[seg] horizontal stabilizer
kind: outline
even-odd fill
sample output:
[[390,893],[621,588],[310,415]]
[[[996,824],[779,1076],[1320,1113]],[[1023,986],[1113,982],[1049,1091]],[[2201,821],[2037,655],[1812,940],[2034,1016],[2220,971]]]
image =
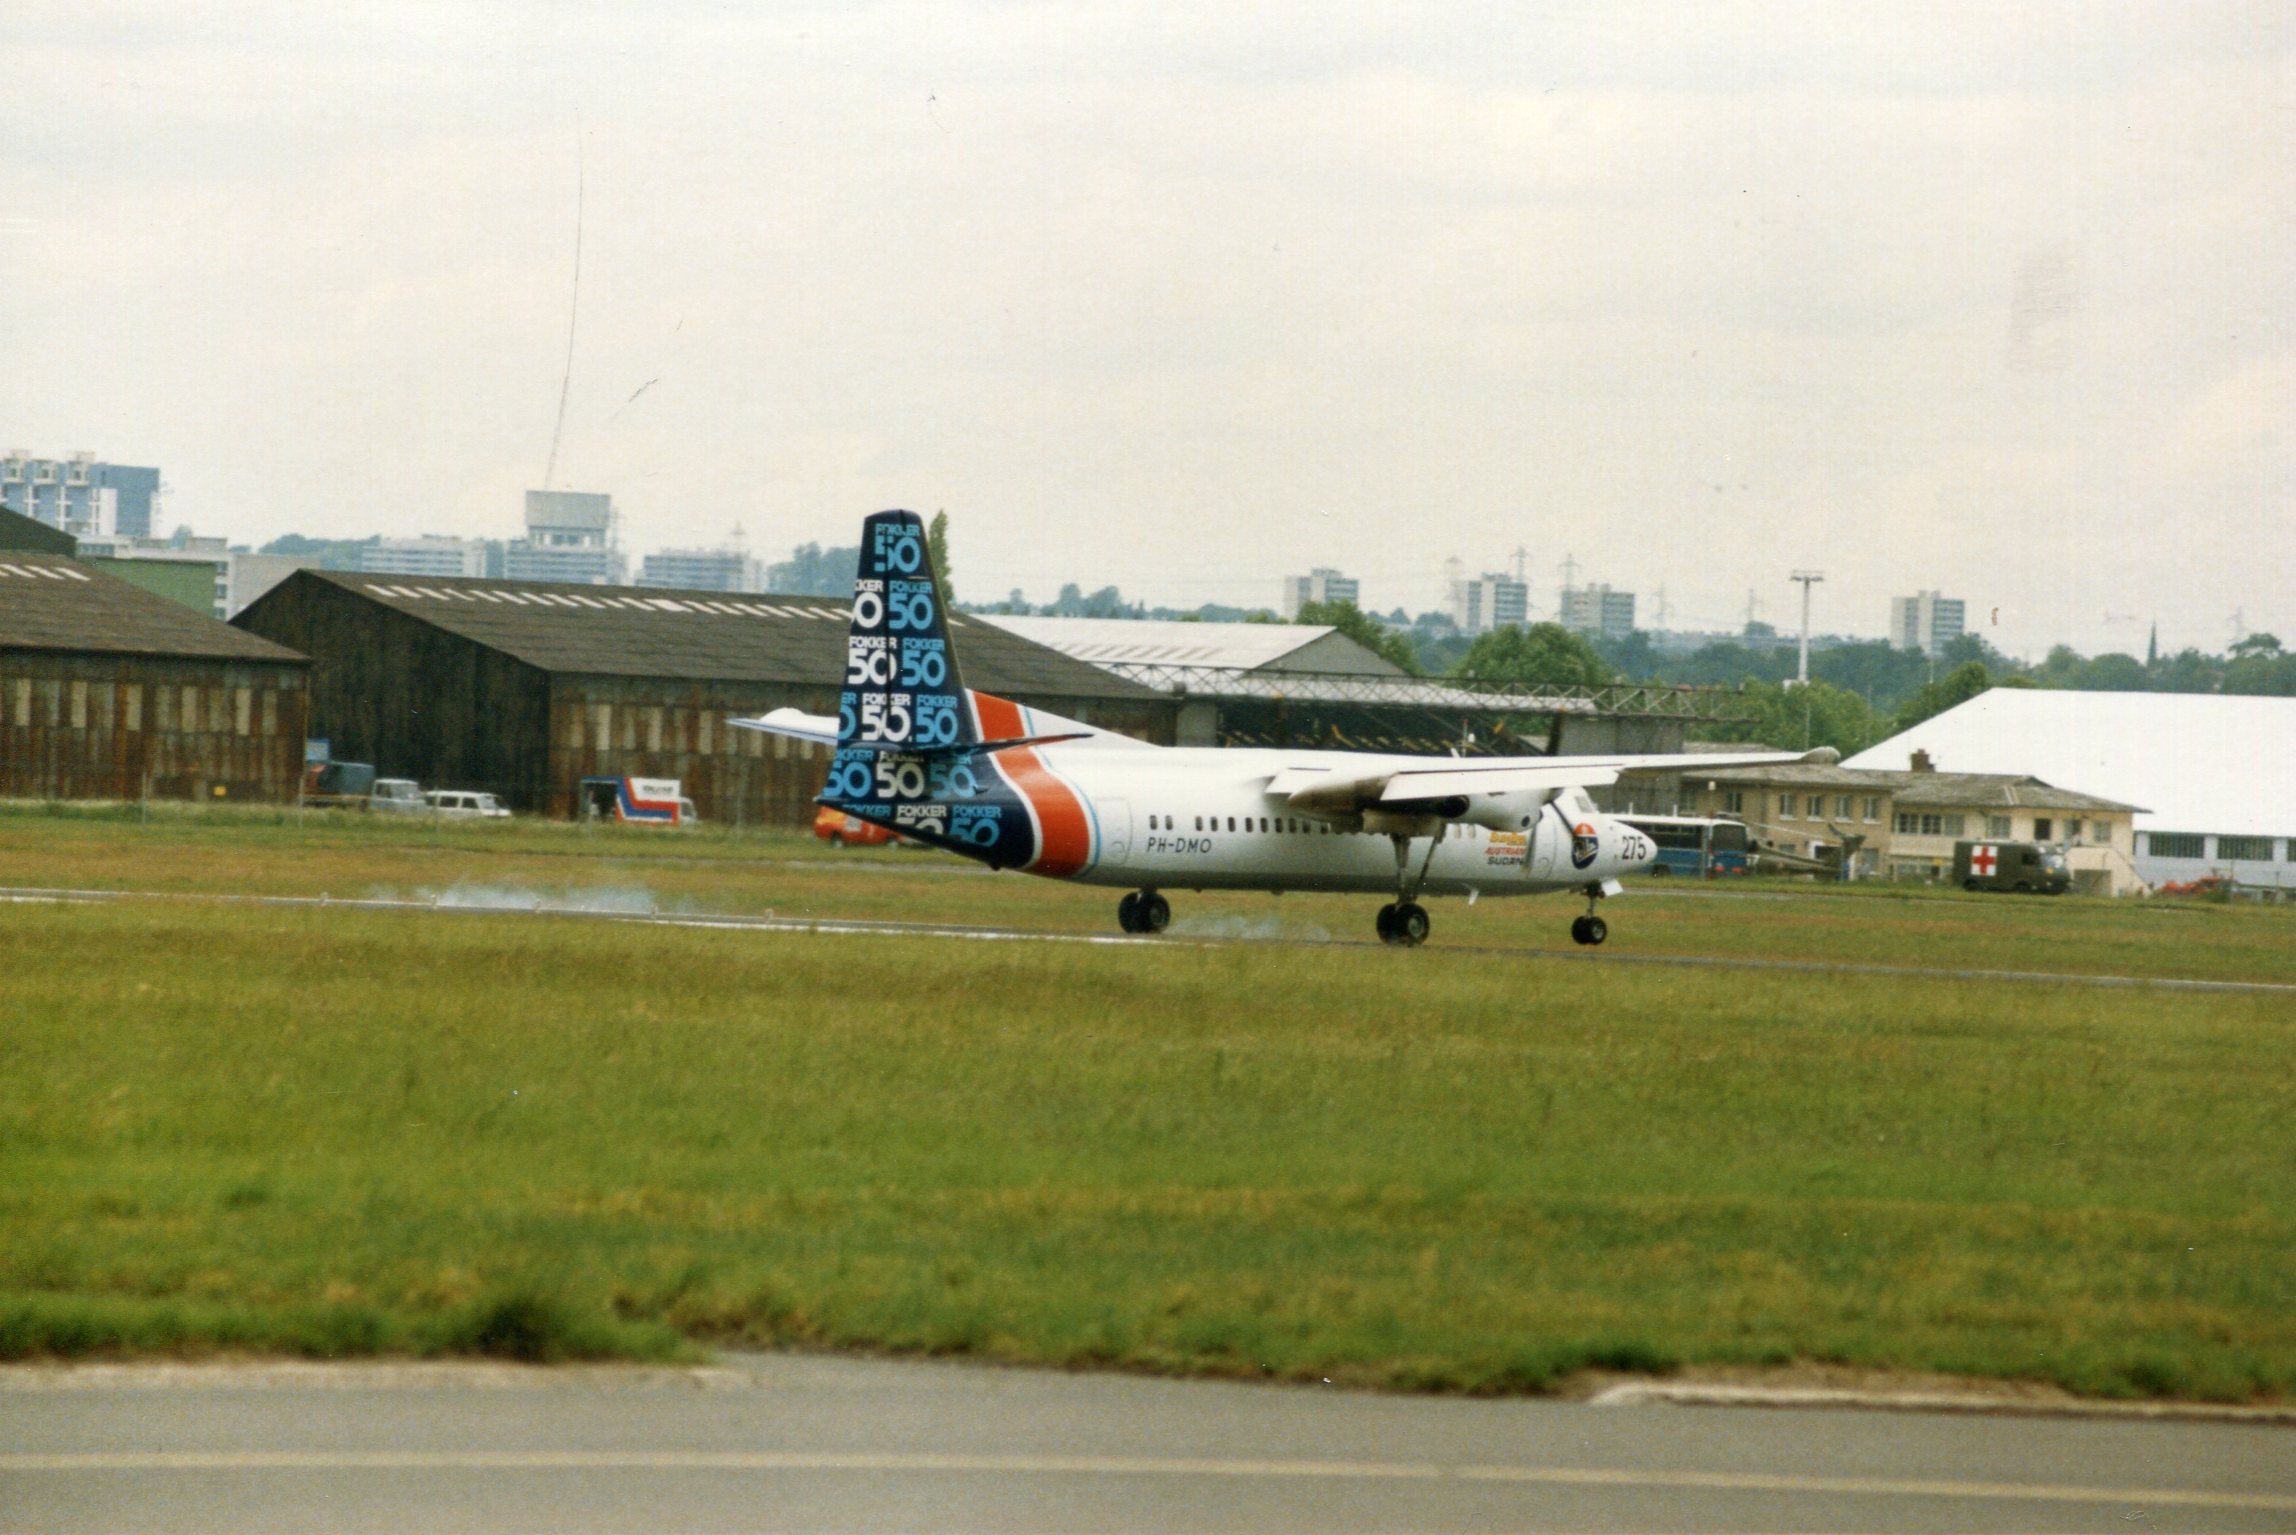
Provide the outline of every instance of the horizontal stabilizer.
[[728,723],[735,727],[798,739],[834,747],[838,738],[838,721],[835,717],[810,715],[794,708],[785,707],[770,711],[762,717],[729,719]]

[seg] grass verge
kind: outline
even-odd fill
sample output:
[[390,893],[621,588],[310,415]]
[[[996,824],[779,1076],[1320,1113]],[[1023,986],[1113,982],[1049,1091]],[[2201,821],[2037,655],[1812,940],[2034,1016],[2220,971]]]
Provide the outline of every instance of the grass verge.
[[1236,944],[1115,949],[654,929],[543,919],[107,905],[0,912],[0,1354],[255,1350],[668,1357],[690,1340],[807,1343],[1466,1391],[1538,1390],[1575,1368],[1808,1361],[2048,1380],[2085,1393],[2275,1399],[2296,1386],[2296,1011],[2279,997],[2125,993],[1950,981],[1524,965],[1514,955]]

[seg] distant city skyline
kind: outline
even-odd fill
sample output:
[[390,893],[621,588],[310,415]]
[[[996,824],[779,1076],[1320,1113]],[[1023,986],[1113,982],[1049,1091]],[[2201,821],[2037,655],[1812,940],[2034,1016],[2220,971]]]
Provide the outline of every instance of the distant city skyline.
[[[536,1],[96,12],[58,0],[18,0],[0,37],[19,132],[0,138],[0,311],[16,366],[0,377],[7,444],[52,454],[83,446],[167,474],[166,518],[257,545],[279,534],[518,537],[520,494],[542,482],[611,492],[635,551],[708,546],[737,518],[759,551],[846,543],[873,509],[948,510],[960,592],[1106,582],[1151,605],[1263,604],[1285,574],[1326,564],[1358,573],[1366,607],[1439,608],[1446,557],[1498,572],[1523,548],[1539,606],[1566,552],[1616,588],[1668,592],[1675,628],[1737,629],[1750,587],[1782,627],[1799,609],[1789,570],[1825,568],[1815,626],[1875,633],[1893,596],[1934,588],[1966,599],[1970,631],[2010,654],[2142,647],[2224,649],[2233,626],[2296,634],[2296,133],[2296,12],[2266,4],[2105,9],[2064,0],[1785,10],[1742,3],[1317,12],[1076,5],[1050,31],[1030,8],[653,5],[574,13]],[[572,293],[577,178],[584,211],[580,301]]]

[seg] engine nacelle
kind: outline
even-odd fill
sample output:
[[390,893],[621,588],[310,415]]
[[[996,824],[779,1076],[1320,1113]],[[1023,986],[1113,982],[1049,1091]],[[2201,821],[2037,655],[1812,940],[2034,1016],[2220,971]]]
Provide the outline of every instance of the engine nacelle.
[[1497,831],[1521,831],[1529,829],[1538,819],[1541,810],[1562,791],[1556,790],[1527,790],[1507,793],[1471,796],[1464,809],[1452,818]]

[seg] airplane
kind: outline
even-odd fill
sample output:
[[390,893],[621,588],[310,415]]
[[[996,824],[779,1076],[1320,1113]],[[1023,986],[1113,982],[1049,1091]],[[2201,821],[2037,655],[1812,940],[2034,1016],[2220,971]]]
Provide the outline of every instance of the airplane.
[[1418,946],[1431,932],[1422,895],[1500,896],[1576,891],[1588,902],[1570,930],[1579,945],[1601,945],[1609,935],[1595,905],[1658,859],[1650,837],[1597,808],[1588,793],[1628,772],[1823,760],[1831,753],[1463,758],[1284,748],[1168,747],[1147,743],[964,687],[920,517],[889,510],[864,519],[839,715],[835,719],[786,708],[731,723],[834,748],[820,804],[998,869],[1127,890],[1116,911],[1123,932],[1152,936],[1170,925],[1173,889],[1393,893],[1376,918],[1377,935],[1392,946]]

